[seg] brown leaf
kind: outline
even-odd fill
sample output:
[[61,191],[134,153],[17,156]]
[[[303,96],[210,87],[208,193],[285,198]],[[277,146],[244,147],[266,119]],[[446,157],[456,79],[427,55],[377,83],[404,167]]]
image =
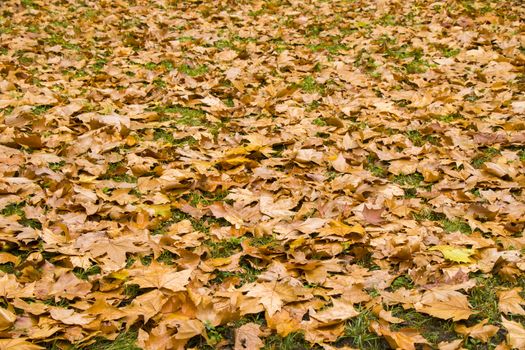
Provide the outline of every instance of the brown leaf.
[[360,313],[356,311],[352,304],[347,302],[343,300],[336,299],[332,299],[332,306],[319,312],[311,314],[311,317],[319,321],[328,325],[335,324],[333,323],[341,322],[356,316]]
[[468,327],[464,325],[458,325],[454,328],[456,332],[473,338],[478,339],[485,343],[499,331],[498,327],[491,325],[486,325],[489,319],[486,319],[471,327]]
[[504,328],[508,331],[506,338],[509,345],[514,349],[525,349],[525,328],[519,323],[505,319],[506,318],[502,317],[502,324]]
[[416,311],[425,313],[438,318],[445,319],[451,319],[455,321],[466,319],[472,314],[466,295],[460,293],[456,291],[451,291],[429,290],[423,295],[420,302],[416,303],[415,306]]
[[375,225],[379,225],[380,224],[384,221],[381,216],[382,212],[383,214],[384,208],[378,209],[371,209],[364,205],[363,209],[362,214],[365,220],[366,221],[371,224]]
[[498,307],[500,311],[506,314],[510,313],[520,315],[525,315],[525,311],[521,305],[525,305],[525,300],[518,294],[521,292],[521,288],[514,288],[509,290],[500,291],[497,293],[499,301]]
[[264,345],[263,341],[259,337],[261,333],[260,326],[254,323],[248,323],[238,328],[235,332],[235,341],[234,350],[248,350],[252,349],[256,350],[262,348]]
[[380,335],[384,336],[391,347],[396,349],[411,350],[415,350],[415,343],[424,344],[428,344],[428,341],[415,330],[405,328],[398,331],[391,331],[389,327],[383,324],[373,321],[370,326],[373,331]]
[[86,325],[95,320],[95,318],[84,314],[76,313],[74,309],[56,308],[52,308],[50,311],[51,318],[62,322],[69,325]]
[[191,269],[181,270],[183,271],[177,271],[172,268],[171,267],[159,264],[154,260],[149,267],[149,268],[144,271],[140,271],[138,270],[133,273],[136,275],[127,282],[131,284],[137,284],[142,288],[165,288],[174,292],[186,290],[186,286],[189,282],[192,271]]
[[31,343],[22,338],[18,338],[20,339],[0,339],[0,350],[38,350],[45,349],[44,347],[34,344]]
[[16,319],[16,315],[10,311],[6,309],[0,307],[0,331],[3,331],[8,329],[12,326]]

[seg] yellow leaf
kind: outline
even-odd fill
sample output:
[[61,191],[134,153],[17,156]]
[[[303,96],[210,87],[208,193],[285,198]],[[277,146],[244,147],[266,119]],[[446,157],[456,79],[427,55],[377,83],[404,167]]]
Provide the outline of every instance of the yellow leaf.
[[440,245],[436,246],[430,248],[429,251],[440,251],[443,255],[445,259],[456,262],[463,263],[469,263],[473,261],[469,257],[476,252],[472,249],[452,246]]
[[243,165],[252,166],[250,167],[257,166],[258,163],[255,161],[251,159],[244,157],[234,157],[236,158],[225,159],[221,161],[221,163],[225,163],[234,166]]
[[16,319],[16,315],[10,311],[6,309],[2,308],[0,308],[0,330],[3,331],[7,330],[12,326]]
[[454,321],[468,319],[472,313],[468,301],[467,296],[459,292],[455,291],[434,289],[435,290],[430,290],[424,293],[420,301],[414,305],[416,311],[428,314],[435,317],[443,319],[451,319]]
[[521,288],[514,288],[510,290],[506,290],[498,292],[499,304],[499,310],[504,313],[507,314],[511,313],[519,315],[525,315],[525,311],[521,305],[525,305],[525,300],[518,294],[521,292]]
[[360,236],[364,236],[365,232],[364,228],[359,224],[356,224],[352,226],[347,225],[343,222],[333,220],[327,226],[320,230],[321,236],[332,235],[345,236],[352,233],[356,233]]
[[502,317],[502,324],[504,328],[508,331],[506,338],[508,344],[512,346],[513,349],[525,349],[525,328],[519,323],[505,319],[506,318]]
[[117,271],[110,273],[108,277],[111,278],[119,280],[124,280],[129,276],[129,272],[126,270],[119,270],[121,271]]
[[83,174],[79,176],[79,180],[77,180],[81,183],[94,183],[98,176],[91,176],[83,175]]
[[147,205],[141,206],[151,215],[156,216],[160,216],[164,218],[168,218],[171,217],[171,206],[168,204],[163,204],[161,205]]
[[301,237],[293,241],[290,245],[290,249],[292,252],[297,248],[303,245],[305,241],[305,238],[303,237]]
[[246,146],[236,147],[229,150],[225,153],[227,156],[236,155],[242,155],[250,153],[259,149],[260,149],[260,146],[258,145],[248,145]]

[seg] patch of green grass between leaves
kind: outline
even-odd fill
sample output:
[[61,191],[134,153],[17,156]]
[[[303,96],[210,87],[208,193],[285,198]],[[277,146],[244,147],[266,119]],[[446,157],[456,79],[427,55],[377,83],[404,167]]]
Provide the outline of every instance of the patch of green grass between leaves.
[[77,346],[73,349],[84,350],[141,350],[141,348],[137,346],[137,332],[133,330],[129,330],[123,332],[118,335],[116,339],[112,341],[105,339],[101,338],[97,338],[96,342],[90,345],[84,346]]

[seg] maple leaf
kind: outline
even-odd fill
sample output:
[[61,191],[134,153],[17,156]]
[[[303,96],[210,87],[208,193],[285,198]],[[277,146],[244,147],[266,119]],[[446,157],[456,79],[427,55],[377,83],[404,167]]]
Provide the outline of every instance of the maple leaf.
[[410,329],[402,329],[398,331],[392,331],[389,327],[375,321],[371,323],[370,328],[379,335],[384,336],[388,342],[392,347],[396,349],[411,350],[415,350],[415,343],[424,344],[428,344],[428,341],[420,334],[416,330]]
[[156,289],[138,296],[132,301],[131,305],[124,310],[127,314],[128,321],[132,323],[140,317],[144,317],[144,322],[148,322],[149,319],[158,314],[168,298],[160,291]]
[[245,350],[252,349],[256,350],[262,348],[264,344],[262,340],[259,337],[261,333],[260,326],[254,323],[248,323],[238,328],[235,332],[235,339],[234,350]]
[[188,269],[180,271],[177,271],[168,266],[162,265],[154,261],[145,271],[138,270],[134,271],[134,276],[126,283],[131,284],[137,284],[142,288],[163,288],[168,289],[174,292],[186,290],[186,286],[189,282],[192,273],[192,269]]
[[296,206],[295,200],[294,202],[292,198],[285,198],[275,201],[273,197],[269,194],[262,194],[260,197],[260,209],[261,213],[268,215],[272,217],[280,217],[291,216],[296,213],[293,211],[289,210]]
[[50,311],[51,318],[62,322],[69,325],[86,325],[95,320],[95,318],[88,315],[83,314],[75,313],[75,310],[71,309],[57,308],[52,308]]
[[509,290],[500,291],[497,293],[499,301],[498,307],[500,311],[506,314],[512,313],[519,315],[525,315],[525,311],[521,305],[525,305],[525,300],[518,294],[521,292],[521,288],[514,288]]
[[16,319],[16,315],[10,311],[6,309],[2,308],[0,308],[0,331],[3,331],[8,329],[12,326]]
[[446,259],[451,261],[463,263],[469,263],[473,261],[469,257],[474,254],[475,251],[473,249],[451,246],[439,245],[429,248],[429,251],[440,251]]
[[455,321],[466,319],[472,314],[468,300],[466,296],[456,291],[442,290],[436,290],[438,289],[425,292],[420,301],[414,305],[416,310],[416,311],[425,313],[441,319],[451,319]]
[[379,209],[371,209],[364,205],[363,208],[362,214],[365,220],[366,221],[371,224],[376,225],[377,225],[381,224],[384,220],[381,216],[384,210],[383,208]]
[[106,254],[108,258],[112,261],[118,266],[123,267],[126,262],[126,254],[131,253],[143,251],[143,249],[138,247],[131,241],[125,238],[115,239],[109,239],[105,238],[98,241],[89,247],[89,250],[94,257],[98,257]]
[[469,336],[473,338],[478,339],[485,343],[499,331],[498,327],[491,325],[487,325],[488,319],[486,319],[471,327],[467,327],[464,325],[457,325],[454,330],[458,333]]
[[519,323],[505,319],[506,318],[502,317],[502,325],[508,332],[506,336],[507,342],[513,349],[525,349],[525,328]]
[[344,300],[332,299],[332,307],[328,308],[316,313],[312,313],[311,317],[323,323],[331,324],[344,321],[360,314],[355,309],[352,304],[345,301]]
[[263,305],[270,317],[280,310],[284,303],[294,301],[297,296],[295,289],[287,283],[281,283],[277,281],[272,281],[274,282],[258,283],[251,285],[246,296],[254,298],[259,303]]
[[0,339],[0,350],[38,350],[45,349],[44,347],[34,344],[31,343],[22,338],[17,338],[19,339]]

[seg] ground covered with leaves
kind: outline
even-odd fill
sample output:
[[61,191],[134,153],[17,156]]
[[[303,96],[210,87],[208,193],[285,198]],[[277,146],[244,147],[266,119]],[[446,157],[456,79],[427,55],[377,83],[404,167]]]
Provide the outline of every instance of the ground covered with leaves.
[[525,349],[525,236],[525,43],[524,28],[525,8],[520,0],[356,0],[310,1],[2,0],[0,10],[0,350],[67,349],[436,349]]

